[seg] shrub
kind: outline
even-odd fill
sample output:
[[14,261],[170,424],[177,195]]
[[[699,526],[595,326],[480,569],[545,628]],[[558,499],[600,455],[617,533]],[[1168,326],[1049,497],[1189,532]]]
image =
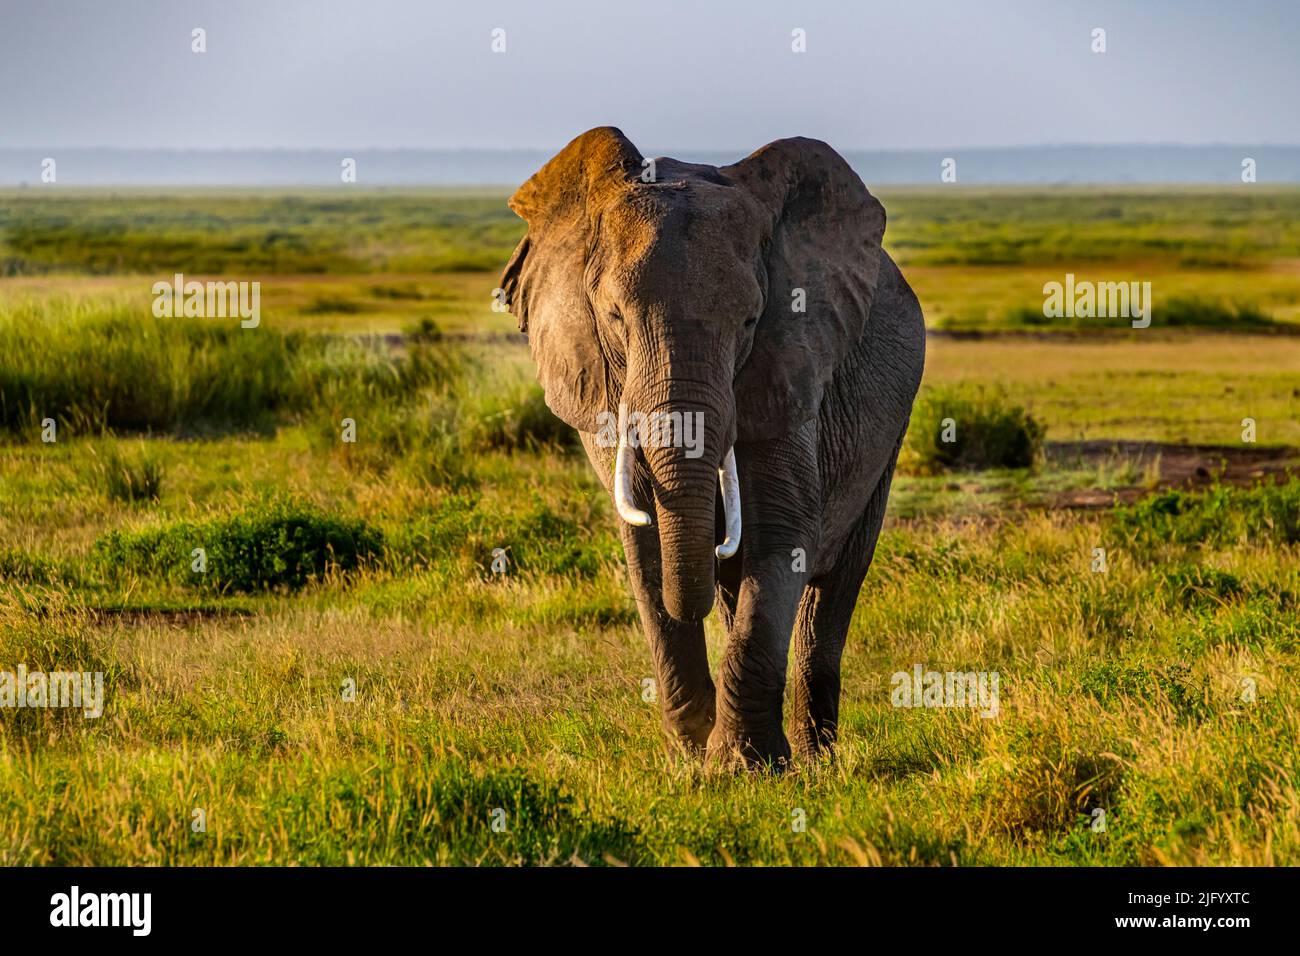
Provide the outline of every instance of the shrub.
[[1211,567],[1195,564],[1181,564],[1164,570],[1162,585],[1178,605],[1193,609],[1211,608],[1241,601],[1246,596],[1247,590],[1237,575]]
[[907,436],[908,453],[922,471],[932,472],[947,469],[1026,468],[1034,466],[1041,458],[1046,427],[1022,407],[1011,404],[1001,394],[980,390],[974,393],[948,388],[926,390],[914,408]]
[[423,316],[403,328],[403,334],[409,339],[419,342],[436,342],[442,340],[444,333],[435,319],[430,316]]
[[363,410],[374,410],[378,405],[407,402],[425,388],[445,389],[458,382],[468,370],[468,363],[460,351],[418,343],[402,354],[393,353],[380,338],[321,337],[314,340],[314,347],[295,364],[292,391],[296,399],[295,408],[310,408],[324,411],[336,430],[342,417],[361,418]]
[[1203,716],[1206,712],[1208,688],[1206,680],[1195,675],[1190,666],[1182,662],[1155,662],[1120,660],[1106,660],[1087,666],[1079,675],[1080,689],[1085,693],[1103,702],[1128,699],[1148,701],[1162,697],[1182,716],[1191,717]]
[[1172,490],[1145,498],[1131,505],[1117,507],[1112,514],[1112,528],[1122,537],[1135,543],[1220,546],[1244,539],[1256,541],[1268,539],[1281,544],[1300,544],[1300,479],[1292,477],[1287,483],[1257,485],[1247,490],[1219,484],[1198,492]]
[[1003,324],[1010,327],[1038,327],[1055,325],[1075,320],[1053,318],[1045,315],[1042,307],[1019,306],[1006,310],[1003,315]]
[[[464,381],[420,395],[418,400],[402,404],[361,403],[354,400],[349,406],[333,398],[323,406],[330,410],[319,418],[313,434],[319,448],[336,451],[351,466],[383,473],[400,464],[433,484],[461,488],[476,484],[476,465],[483,453],[494,451],[534,451],[544,448],[568,449],[579,445],[578,433],[558,418],[546,407],[540,387],[479,379],[469,389]],[[364,417],[357,415],[357,441],[343,446],[338,440],[339,419],[348,408],[367,407]]]
[[397,301],[420,301],[426,297],[420,289],[412,285],[397,285],[377,284],[370,286],[369,291],[373,297]]
[[[328,515],[315,506],[287,499],[276,499],[234,514],[197,521],[179,521],[135,531],[114,530],[95,543],[96,561],[111,575],[125,571],[156,576],[193,587],[219,592],[253,592],[277,589],[296,590],[334,571],[351,571],[383,554],[383,540],[379,532],[359,520]],[[202,548],[207,569],[196,572],[194,550]]]
[[1198,297],[1186,296],[1172,298],[1159,304],[1154,313],[1155,324],[1171,327],[1192,327],[1230,329],[1251,328],[1273,328],[1275,324],[1271,316],[1253,305],[1238,303],[1227,303]]
[[[1241,303],[1224,303],[1217,300],[1194,296],[1182,296],[1160,301],[1153,309],[1153,324],[1166,327],[1188,327],[1222,329],[1270,329],[1278,327],[1270,315],[1253,305]],[[1017,306],[1006,309],[1002,314],[1000,325],[1011,328],[1050,328],[1076,330],[1101,327],[1113,323],[1111,319],[1099,317],[1051,317],[1044,315],[1042,306]]]
[[363,309],[363,304],[341,296],[325,295],[327,296],[318,296],[300,310],[304,315],[349,314],[359,314]]

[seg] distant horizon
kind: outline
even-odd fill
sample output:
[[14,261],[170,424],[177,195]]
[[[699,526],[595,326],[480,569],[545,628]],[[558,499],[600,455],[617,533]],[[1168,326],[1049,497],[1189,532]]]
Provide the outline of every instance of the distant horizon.
[[[565,143],[550,146],[536,145],[510,146],[472,145],[442,146],[351,146],[333,145],[215,147],[211,146],[130,146],[95,144],[11,144],[0,146],[0,152],[52,150],[85,150],[127,152],[196,152],[200,153],[323,152],[346,154],[350,151],[369,152],[481,152],[486,153],[557,152]],[[1004,151],[1058,149],[1173,148],[1203,149],[1212,148],[1261,148],[1300,149],[1300,142],[1261,142],[1219,141],[1195,142],[1148,140],[1107,142],[1059,142],[987,144],[960,147],[949,145],[878,147],[845,145],[829,142],[837,151],[879,154],[952,151]],[[673,147],[680,153],[717,153],[730,151],[732,146],[705,146]],[[647,151],[633,141],[645,156],[667,156],[672,152]],[[748,147],[739,147],[745,156],[767,143],[761,143]],[[574,130],[573,139],[586,130]],[[796,131],[788,135],[794,137],[806,135]]]
[[[565,144],[542,148],[454,147],[350,148],[238,147],[0,147],[0,186],[134,186],[512,186],[526,180]],[[859,150],[831,143],[869,185],[965,184],[969,185],[1132,184],[1243,184],[1243,164],[1252,159],[1253,183],[1300,184],[1300,145],[1243,144],[1047,144],[1035,146]],[[740,160],[764,144],[756,143],[744,148],[718,149],[642,146],[643,154],[722,166]],[[343,181],[344,161],[355,160],[355,180]]]

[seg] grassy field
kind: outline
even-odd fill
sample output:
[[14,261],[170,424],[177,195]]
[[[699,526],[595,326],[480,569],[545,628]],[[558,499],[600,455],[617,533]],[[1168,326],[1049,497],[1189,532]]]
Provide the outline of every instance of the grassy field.
[[[914,429],[845,656],[840,758],[779,777],[710,775],[668,750],[642,683],[652,668],[624,582],[613,511],[569,432],[544,409],[512,318],[489,310],[497,270],[523,229],[494,192],[333,193],[0,192],[0,670],[103,672],[105,714],[0,708],[0,864],[1295,864],[1300,862],[1300,477],[1300,231],[1300,190],[901,190],[886,195],[891,243],[934,326],[918,422],[945,401],[1004,401],[1045,427],[1046,442],[1029,468],[934,468],[925,423]],[[1153,328],[1026,326],[1023,309],[1042,307],[1042,284],[1072,270],[1084,278],[1151,281],[1157,295]],[[262,281],[263,324],[245,331],[236,320],[152,318],[150,286],[176,272]],[[999,673],[1000,713],[891,706],[891,676],[925,668]],[[1161,301],[1199,303],[1169,313],[1209,319],[1162,324]],[[710,655],[716,662],[724,634],[709,620]],[[56,421],[57,442],[41,441],[44,419]],[[1244,418],[1255,420],[1257,442],[1242,442]],[[344,418],[355,421],[356,442],[341,441]]]

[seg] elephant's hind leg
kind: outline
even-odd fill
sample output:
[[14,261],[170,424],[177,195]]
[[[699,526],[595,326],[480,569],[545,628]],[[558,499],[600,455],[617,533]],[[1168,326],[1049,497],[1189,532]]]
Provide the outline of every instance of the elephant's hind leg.
[[793,636],[794,655],[793,668],[791,741],[796,752],[805,760],[811,760],[821,752],[832,752],[837,736],[841,681],[841,661],[852,617],[863,581],[872,559],[884,516],[894,465],[892,458],[872,494],[864,511],[831,571],[810,583],[804,590],[796,619]]

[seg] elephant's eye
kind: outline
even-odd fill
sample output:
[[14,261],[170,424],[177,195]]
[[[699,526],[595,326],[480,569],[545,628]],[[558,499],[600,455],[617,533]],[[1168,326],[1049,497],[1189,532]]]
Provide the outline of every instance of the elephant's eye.
[[758,320],[758,316],[756,315],[744,321],[744,326],[747,328],[751,328],[755,326]]

